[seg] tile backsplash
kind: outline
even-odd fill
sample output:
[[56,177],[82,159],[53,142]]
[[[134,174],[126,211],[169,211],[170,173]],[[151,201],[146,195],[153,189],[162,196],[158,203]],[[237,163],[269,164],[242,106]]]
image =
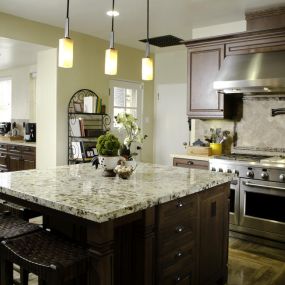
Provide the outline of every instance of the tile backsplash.
[[262,96],[243,96],[243,115],[240,121],[236,122],[229,120],[196,120],[195,125],[195,139],[199,138],[203,139],[205,134],[209,131],[210,128],[222,128],[222,130],[229,130],[232,136],[236,132],[237,136],[236,141],[236,146],[243,148],[251,148],[253,147],[261,150],[276,149],[285,149],[285,115],[280,115],[273,117],[271,115],[271,110],[278,108],[285,108],[285,95],[273,96],[264,95]]

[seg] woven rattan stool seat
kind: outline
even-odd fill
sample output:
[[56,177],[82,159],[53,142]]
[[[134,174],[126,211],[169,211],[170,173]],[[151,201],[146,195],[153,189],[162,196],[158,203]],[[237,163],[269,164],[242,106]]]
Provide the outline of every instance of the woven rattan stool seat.
[[46,231],[42,230],[30,234],[5,241],[2,241],[1,246],[1,253],[4,259],[10,262],[16,263],[27,271],[38,275],[41,280],[45,280],[49,284],[63,284],[68,280],[76,278],[84,274],[87,275],[88,256],[87,251],[82,247],[75,243],[68,241],[63,238]]
[[39,229],[39,226],[32,224],[29,223],[17,217],[15,217],[11,215],[2,215],[4,216],[0,216],[0,241],[3,240],[12,238],[27,234],[35,231]]

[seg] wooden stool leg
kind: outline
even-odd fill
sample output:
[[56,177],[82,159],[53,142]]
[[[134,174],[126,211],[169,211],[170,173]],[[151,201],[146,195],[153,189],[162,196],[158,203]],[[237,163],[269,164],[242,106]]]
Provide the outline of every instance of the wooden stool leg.
[[24,270],[26,269],[20,268],[20,285],[28,285],[29,275],[28,271]]
[[1,260],[1,285],[13,285],[13,264],[10,262],[5,260]]

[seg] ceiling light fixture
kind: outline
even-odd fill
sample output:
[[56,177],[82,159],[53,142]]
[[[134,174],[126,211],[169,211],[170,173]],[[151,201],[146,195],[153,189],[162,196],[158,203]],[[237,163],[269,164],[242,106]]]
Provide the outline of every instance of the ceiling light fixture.
[[146,80],[148,81],[153,80],[153,60],[154,59],[150,58],[150,52],[149,33],[149,0],[147,0],[147,35],[146,48],[146,52],[145,56],[142,60],[142,80]]
[[[117,68],[118,52],[114,47],[114,14],[113,12],[112,19],[112,28],[110,36],[110,44],[109,49],[106,50],[105,55],[105,74],[110,75],[116,75],[117,73]],[[116,0],[113,0],[112,3],[112,10],[114,13],[114,7],[115,3],[113,2]]]
[[58,61],[58,65],[59,67],[68,68],[72,68],[73,66],[73,41],[69,36],[69,0],[67,0],[67,11],[65,23],[65,31],[64,38],[60,39],[59,42],[59,48]]
[[109,16],[115,16],[113,17],[119,16],[119,12],[114,10],[115,11],[109,10],[111,11],[107,11],[106,14]]

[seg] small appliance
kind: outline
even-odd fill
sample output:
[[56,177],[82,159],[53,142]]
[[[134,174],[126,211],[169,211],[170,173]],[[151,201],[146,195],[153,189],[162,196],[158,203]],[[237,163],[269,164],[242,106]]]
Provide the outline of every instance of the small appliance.
[[25,123],[25,141],[30,142],[36,142],[36,123]]
[[8,133],[11,129],[11,123],[9,122],[0,122],[0,135],[4,135]]

